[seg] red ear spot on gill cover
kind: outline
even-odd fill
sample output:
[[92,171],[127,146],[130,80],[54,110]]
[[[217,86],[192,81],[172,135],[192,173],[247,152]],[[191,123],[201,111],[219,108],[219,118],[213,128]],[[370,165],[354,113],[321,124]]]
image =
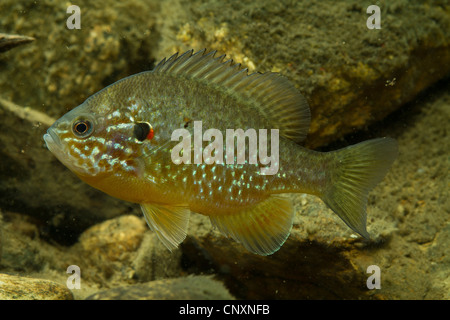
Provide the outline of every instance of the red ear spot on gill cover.
[[154,135],[154,131],[152,127],[149,123],[145,122],[139,122],[135,124],[133,131],[135,138],[140,141],[143,141],[147,139],[149,140],[153,139]]
[[153,139],[154,135],[154,131],[152,127],[150,125],[150,130],[147,136],[148,141],[149,140]]

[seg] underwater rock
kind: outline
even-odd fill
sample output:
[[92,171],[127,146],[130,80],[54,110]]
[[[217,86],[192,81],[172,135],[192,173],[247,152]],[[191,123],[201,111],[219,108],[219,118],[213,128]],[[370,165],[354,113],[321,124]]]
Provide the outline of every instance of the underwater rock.
[[214,0],[197,0],[193,1],[182,1],[185,12],[183,24],[169,19],[165,22],[178,31],[176,37],[167,38],[158,48],[157,56],[165,56],[174,51],[183,51],[192,47],[216,49],[248,67],[251,72],[278,72],[291,79],[308,100],[312,114],[312,124],[306,143],[310,147],[320,146],[340,138],[379,120],[413,99],[424,89],[450,73],[450,50],[448,12],[438,3],[428,3],[418,0],[405,2],[385,3],[381,4],[381,29],[369,29],[365,24],[371,14],[365,13],[368,6],[351,1],[314,0],[310,1],[242,1],[225,4]]
[[[149,53],[156,44],[155,40],[159,36],[153,29],[160,2],[152,0],[132,0],[125,3],[109,0],[99,3],[86,0],[78,1],[76,5],[80,8],[81,29],[68,29],[66,23],[71,14],[66,12],[71,3],[46,0],[37,2],[5,0],[0,2],[0,30],[7,33],[26,34],[35,38],[34,42],[17,50],[2,54],[1,58],[5,63],[0,64],[0,83],[4,84],[1,91],[2,97],[7,98],[21,105],[27,105],[44,112],[56,118],[79,104],[89,96],[117,79],[149,68],[152,61]],[[17,90],[18,86],[26,90]]]
[[89,228],[80,235],[78,243],[71,247],[71,252],[83,258],[81,259],[91,267],[83,267],[83,270],[87,269],[85,277],[94,278],[102,276],[109,283],[114,279],[126,278],[133,281],[146,282],[166,278],[172,278],[179,277],[183,272],[181,265],[181,249],[176,249],[170,252],[148,227],[143,219],[133,215],[126,215],[104,221]]
[[80,258],[81,262],[74,262],[81,267],[82,279],[89,282],[99,282],[109,287],[118,285],[116,283],[122,284],[122,281],[134,281],[136,271],[133,265],[137,255],[137,251],[140,247],[145,233],[149,231],[143,219],[141,219],[133,215],[125,215],[101,222],[89,228],[80,235],[79,240],[75,245],[70,248],[70,252]]
[[99,262],[112,261],[119,261],[124,259],[124,255],[135,250],[140,246],[144,232],[147,231],[147,227],[143,221],[137,217],[132,215],[128,215],[104,221],[91,227],[81,234],[79,241],[80,251],[88,255],[93,259],[98,259]]
[[[292,236],[277,253],[267,257],[255,255],[244,251],[238,245],[226,243],[217,239],[207,238],[200,242],[187,242],[183,247],[187,256],[196,256],[197,260],[191,260],[191,263],[202,270],[212,270],[218,279],[222,280],[233,295],[240,299],[350,299],[369,299],[368,291],[365,287],[367,276],[353,264],[350,257],[353,253],[350,244],[344,241],[340,244],[336,243],[328,247],[322,243],[295,238]],[[199,258],[199,251],[206,254]]]
[[184,272],[181,266],[182,252],[180,248],[170,251],[165,246],[158,238],[154,232],[148,230],[145,234],[141,244],[132,263],[132,268],[134,271],[133,278],[140,282],[144,282],[167,278],[175,278],[180,276]]
[[220,281],[215,280],[210,276],[189,276],[184,278],[168,279],[153,281],[142,284],[120,287],[102,291],[92,295],[87,298],[89,300],[230,300],[234,298]]
[[68,288],[58,283],[48,280],[40,279],[4,274],[0,274],[0,300],[72,300],[73,296]]

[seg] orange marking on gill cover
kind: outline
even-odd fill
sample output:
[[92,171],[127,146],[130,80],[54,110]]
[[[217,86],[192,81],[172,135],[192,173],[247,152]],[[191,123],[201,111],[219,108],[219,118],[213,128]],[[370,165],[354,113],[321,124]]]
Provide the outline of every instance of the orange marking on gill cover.
[[154,137],[154,131],[152,127],[150,125],[150,130],[146,138],[149,140],[152,140]]

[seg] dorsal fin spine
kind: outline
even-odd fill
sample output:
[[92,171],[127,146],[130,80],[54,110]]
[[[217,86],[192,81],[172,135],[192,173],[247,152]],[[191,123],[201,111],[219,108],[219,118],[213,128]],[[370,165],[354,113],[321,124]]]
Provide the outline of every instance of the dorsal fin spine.
[[188,79],[193,79],[211,86],[216,87],[232,95],[238,100],[254,105],[258,112],[270,122],[271,129],[280,129],[280,135],[298,142],[304,139],[309,129],[310,115],[309,108],[304,98],[289,80],[276,73],[253,73],[249,75],[247,68],[242,68],[240,64],[233,64],[232,59],[224,62],[225,54],[215,58],[216,51],[206,52],[206,48],[195,53],[192,49],[179,56],[177,54],[173,55],[167,60],[161,61],[152,72],[171,75]]

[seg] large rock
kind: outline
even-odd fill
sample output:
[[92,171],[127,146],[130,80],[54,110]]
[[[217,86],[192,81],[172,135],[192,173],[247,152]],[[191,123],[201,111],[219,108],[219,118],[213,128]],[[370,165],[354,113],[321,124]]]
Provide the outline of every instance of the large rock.
[[131,281],[135,276],[135,270],[132,265],[145,233],[149,231],[143,220],[133,215],[124,215],[115,218],[106,220],[90,227],[81,234],[78,242],[69,249],[68,253],[74,257],[70,263],[79,266],[81,273],[82,287],[86,284],[100,283],[109,287],[122,285],[124,281]]
[[306,143],[312,147],[321,146],[362,128],[381,119],[414,98],[420,92],[450,72],[450,23],[448,7],[442,6],[437,2],[417,0],[404,2],[386,2],[381,5],[381,29],[368,29],[366,25],[368,4],[364,5],[352,0],[336,1],[329,0],[279,1],[265,0],[256,2],[249,0],[227,3],[210,0],[180,1],[185,9],[184,22],[167,20],[174,30],[178,30],[176,37],[169,38],[159,48],[156,56],[165,56],[174,51],[196,48],[211,48],[227,54],[253,71],[273,71],[282,73],[294,82],[310,103],[312,114],[312,125]]
[[145,234],[142,242],[131,264],[131,267],[133,271],[133,278],[140,282],[144,282],[168,278],[175,278],[185,273],[182,266],[182,259],[183,253],[180,248],[170,251],[167,249],[154,232],[149,230]]
[[147,226],[143,217],[139,218],[133,215],[125,215],[101,222],[89,228],[80,235],[79,241],[67,251],[78,258],[70,263],[80,265],[83,280],[91,283],[100,281],[111,286],[120,286],[124,280],[132,283],[136,281],[145,282],[162,279],[180,277],[183,273],[181,262],[182,253],[180,249],[169,251]]
[[5,274],[0,274],[0,300],[72,300],[73,296],[68,288],[58,283],[52,281],[41,279],[35,279],[31,278]]
[[183,278],[159,280],[146,283],[123,287],[120,287],[102,291],[88,297],[89,300],[227,300],[234,299],[221,282],[213,279],[209,276],[189,276]]
[[115,80],[150,67],[151,59],[149,52],[155,44],[157,35],[154,31],[155,17],[158,11],[159,2],[150,0],[141,1],[133,0],[121,3],[113,0],[107,0],[100,3],[86,0],[79,1],[75,4],[80,7],[81,29],[68,29],[65,24],[71,14],[65,12],[71,4],[63,1],[47,0],[37,2],[5,0],[0,2],[0,30],[6,33],[28,35],[36,39],[33,43],[8,52],[1,55],[0,74],[1,95],[21,105],[32,107],[57,118],[82,102],[89,96]]
[[148,230],[144,221],[133,215],[120,216],[120,217],[102,222],[91,227],[81,234],[79,241],[80,251],[84,252],[85,255],[97,260],[99,264],[108,261],[121,261],[126,257],[127,253],[135,251],[140,245],[145,231]]

